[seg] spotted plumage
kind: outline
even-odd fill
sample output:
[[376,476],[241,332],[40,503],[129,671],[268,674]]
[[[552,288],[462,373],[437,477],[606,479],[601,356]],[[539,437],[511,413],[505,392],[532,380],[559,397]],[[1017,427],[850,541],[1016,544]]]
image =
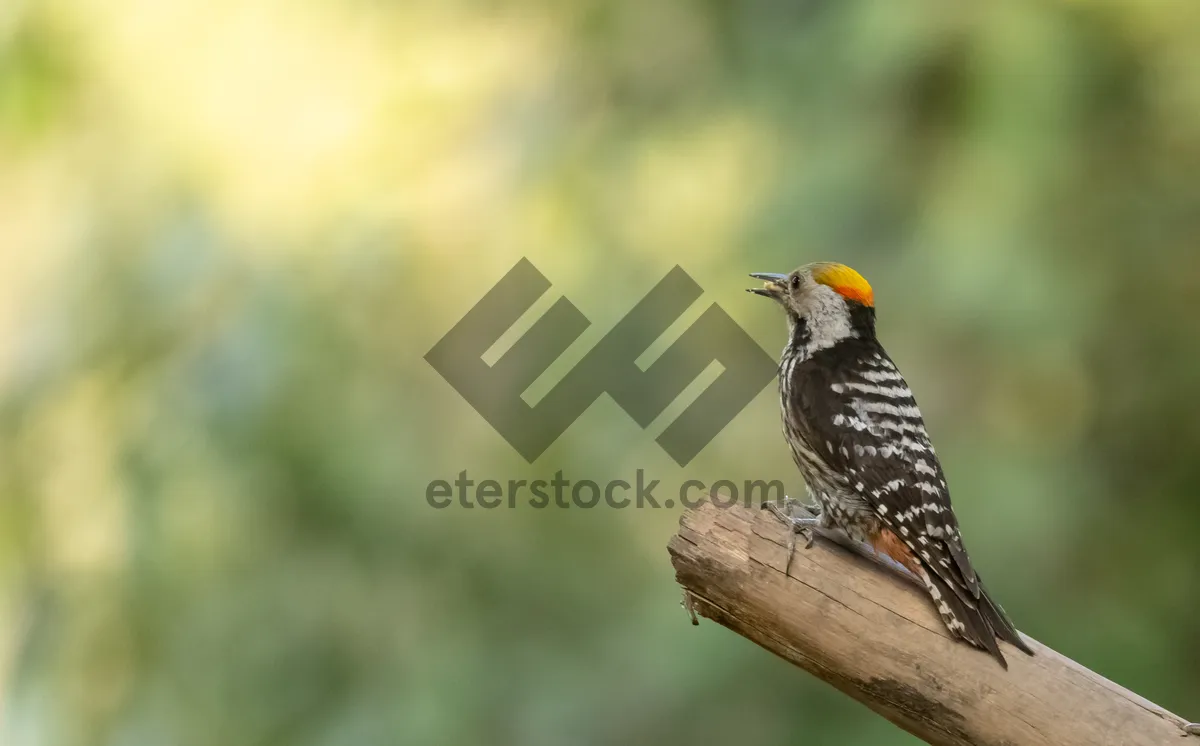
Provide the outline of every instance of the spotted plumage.
[[784,434],[810,495],[821,510],[815,525],[840,528],[854,540],[865,542],[905,567],[923,583],[951,635],[986,650],[1007,667],[996,638],[1008,641],[1026,653],[1031,652],[1000,607],[991,600],[970,561],[951,504],[947,482],[911,388],[876,338],[873,293],[862,276],[842,264],[810,264],[787,275],[753,275],[767,284],[752,291],[777,300],[786,311],[790,334],[780,360],[779,388]]

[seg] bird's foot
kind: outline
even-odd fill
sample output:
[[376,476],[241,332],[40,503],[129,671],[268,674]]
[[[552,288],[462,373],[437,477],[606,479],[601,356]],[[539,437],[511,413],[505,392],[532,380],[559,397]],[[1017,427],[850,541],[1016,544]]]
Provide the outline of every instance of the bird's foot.
[[[805,549],[811,549],[814,545],[816,530],[827,526],[824,515],[819,513],[818,508],[785,497],[781,504],[773,502],[763,502],[761,507],[769,511],[782,522],[790,526],[793,530],[788,534],[787,553],[787,562],[785,566],[785,575],[790,573],[790,566],[795,547],[795,537],[797,533],[805,536]],[[816,515],[798,516],[793,516],[791,510],[793,505],[799,505],[809,512]]]
[[785,567],[785,576],[789,573],[790,569],[791,559],[794,552],[795,540],[795,534],[793,518],[790,514],[790,504],[786,497],[783,503],[784,507],[780,507],[780,504],[773,502],[762,502],[761,508],[769,511],[777,518],[786,525],[793,526],[793,530],[788,532],[788,536],[786,549],[787,553],[787,561]]
[[1183,726],[1183,729],[1187,734],[1200,736],[1200,723],[1188,723]]

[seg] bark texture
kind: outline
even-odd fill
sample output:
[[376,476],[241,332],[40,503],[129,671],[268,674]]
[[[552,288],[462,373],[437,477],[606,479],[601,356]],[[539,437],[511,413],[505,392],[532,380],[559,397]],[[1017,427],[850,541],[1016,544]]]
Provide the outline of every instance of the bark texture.
[[719,623],[829,683],[907,731],[932,744],[962,746],[1143,746],[1187,743],[1186,721],[1027,637],[1036,654],[1033,658],[1001,642],[1010,667],[1007,672],[985,653],[950,639],[928,598],[915,586],[821,538],[810,550],[799,540],[786,575],[788,529],[769,512],[737,506],[721,508],[708,501],[682,515],[680,529],[668,546],[677,577],[694,612]]

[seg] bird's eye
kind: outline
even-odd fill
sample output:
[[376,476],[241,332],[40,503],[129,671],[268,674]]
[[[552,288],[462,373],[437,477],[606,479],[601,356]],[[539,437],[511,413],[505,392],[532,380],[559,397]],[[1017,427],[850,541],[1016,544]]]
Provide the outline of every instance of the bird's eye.
[[797,290],[800,286],[801,279],[799,275],[793,275],[790,280],[790,286],[791,290]]

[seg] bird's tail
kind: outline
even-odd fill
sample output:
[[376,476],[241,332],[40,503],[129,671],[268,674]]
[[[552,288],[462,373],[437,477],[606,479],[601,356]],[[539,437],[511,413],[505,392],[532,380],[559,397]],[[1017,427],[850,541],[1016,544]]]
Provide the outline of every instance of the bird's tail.
[[976,600],[964,587],[955,587],[936,573],[925,570],[922,574],[922,579],[944,623],[952,635],[991,654],[1007,670],[1007,662],[997,643],[997,638],[1009,642],[1023,652],[1033,656],[1033,652],[1026,644],[998,604],[993,602],[980,580],[980,596]]
[[1034,652],[1023,639],[1003,610],[1000,605],[994,602],[980,581],[980,607],[987,622],[997,637],[1013,645],[1024,653],[1033,656]]

